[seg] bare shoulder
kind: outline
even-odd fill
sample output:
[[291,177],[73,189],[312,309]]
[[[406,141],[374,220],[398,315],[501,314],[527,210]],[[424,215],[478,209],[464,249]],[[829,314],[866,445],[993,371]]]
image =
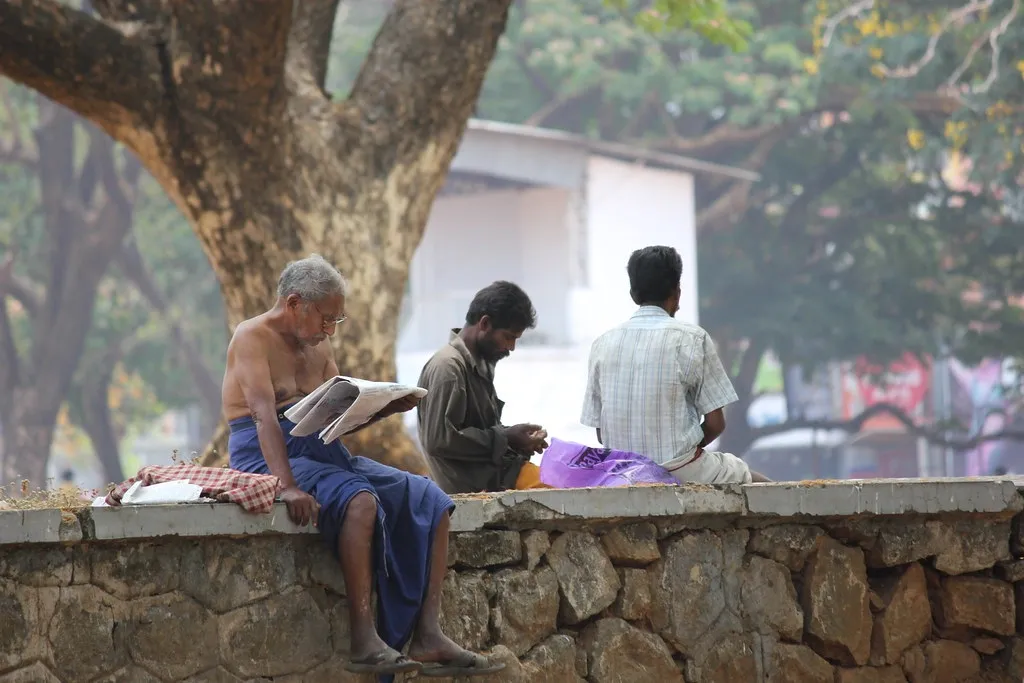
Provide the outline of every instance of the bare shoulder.
[[266,353],[270,339],[270,330],[263,322],[260,316],[244,321],[237,326],[228,344],[228,353],[229,363],[232,358],[240,353],[247,356],[261,351]]

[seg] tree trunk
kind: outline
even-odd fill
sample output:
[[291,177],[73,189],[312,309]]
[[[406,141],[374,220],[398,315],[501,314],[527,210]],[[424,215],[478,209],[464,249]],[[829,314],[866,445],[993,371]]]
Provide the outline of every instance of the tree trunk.
[[[59,105],[39,98],[39,124],[34,132],[38,151],[35,167],[39,182],[42,218],[48,262],[43,294],[25,301],[24,287],[14,287],[13,256],[9,258],[8,272],[0,280],[0,295],[6,302],[0,310],[0,364],[5,366],[0,391],[13,398],[0,411],[4,431],[3,480],[28,479],[33,486],[43,487],[57,415],[68,394],[83,351],[100,282],[131,225],[132,194],[139,169],[126,162],[119,171],[112,141],[96,129],[88,129],[89,143],[83,160],[76,152],[74,116]],[[20,299],[31,320],[31,347],[21,355],[11,342],[11,323],[5,306],[8,295]],[[0,33],[6,30],[4,5],[0,5]]]
[[727,408],[727,427],[721,438],[721,450],[742,457],[752,444],[754,439],[754,433],[749,424],[748,413],[755,396],[753,391],[761,361],[765,351],[762,345],[750,340],[742,354],[738,369],[732,379],[739,400]]
[[[397,324],[410,261],[422,235],[431,205],[450,166],[504,27],[510,1],[396,0],[384,22],[347,100],[334,103],[323,89],[325,42],[333,26],[321,16],[335,0],[306,0],[296,3],[275,0],[168,3],[107,0],[94,2],[104,22],[51,0],[0,0],[0,72],[81,112],[131,148],[189,218],[220,281],[231,328],[272,305],[278,275],[288,261],[317,251],[337,265],[351,282],[348,317],[334,341],[341,372],[377,380],[394,380]],[[357,452],[417,473],[426,468],[397,416],[362,431],[350,443]]]
[[6,468],[3,483],[9,483],[27,480],[32,486],[41,488],[45,485],[49,457],[60,403],[55,408],[40,399],[40,392],[33,388],[20,388],[14,392],[14,404],[10,417],[10,424],[4,425],[4,460]]

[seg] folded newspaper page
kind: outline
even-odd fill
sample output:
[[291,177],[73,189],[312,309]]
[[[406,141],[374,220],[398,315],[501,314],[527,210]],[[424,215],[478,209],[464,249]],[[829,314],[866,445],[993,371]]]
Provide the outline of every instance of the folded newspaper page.
[[337,376],[328,380],[286,412],[285,417],[296,423],[290,433],[295,436],[306,436],[320,430],[320,438],[327,444],[362,426],[393,401],[412,395],[421,398],[428,392],[422,388],[388,382],[379,382],[341,376]]

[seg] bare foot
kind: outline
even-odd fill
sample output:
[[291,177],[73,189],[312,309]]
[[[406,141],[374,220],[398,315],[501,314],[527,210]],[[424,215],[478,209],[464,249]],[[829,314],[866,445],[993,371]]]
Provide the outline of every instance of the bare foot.
[[409,658],[422,663],[444,663],[466,657],[472,654],[457,644],[441,632],[437,632],[428,634],[416,634],[410,644],[408,652]]

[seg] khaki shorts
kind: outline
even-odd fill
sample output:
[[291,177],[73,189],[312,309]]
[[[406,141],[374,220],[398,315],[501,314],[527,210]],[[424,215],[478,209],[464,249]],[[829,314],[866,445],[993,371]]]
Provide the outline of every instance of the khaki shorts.
[[674,477],[682,483],[725,484],[749,484],[752,480],[750,469],[744,461],[731,453],[712,451],[705,451],[694,460],[693,453],[687,455],[662,464]]

